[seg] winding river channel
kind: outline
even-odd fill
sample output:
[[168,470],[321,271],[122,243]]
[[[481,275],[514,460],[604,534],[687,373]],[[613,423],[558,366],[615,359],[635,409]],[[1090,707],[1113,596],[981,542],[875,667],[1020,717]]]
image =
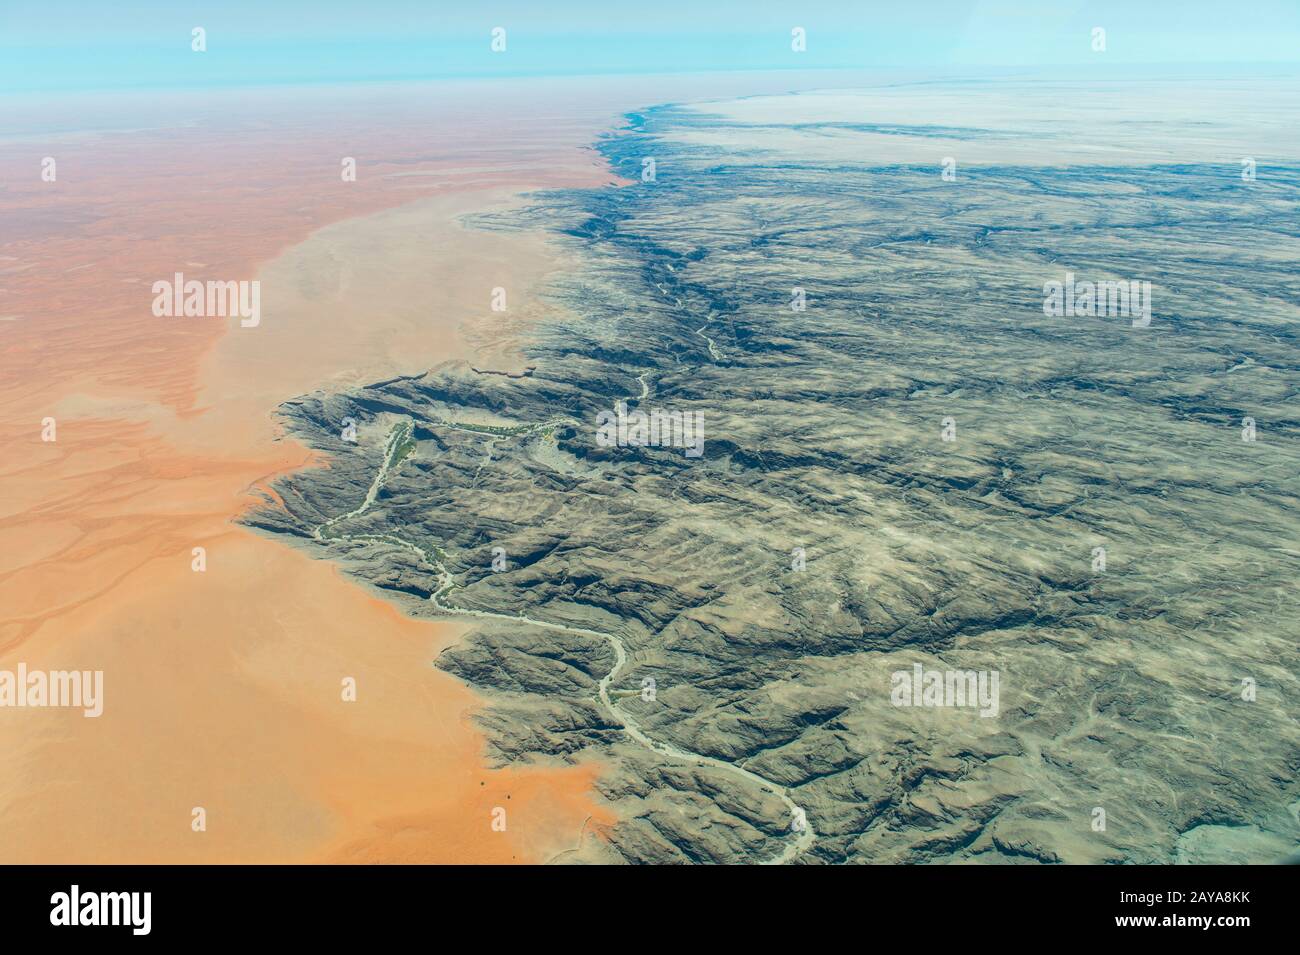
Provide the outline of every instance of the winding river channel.
[[[597,685],[600,703],[629,738],[655,753],[672,760],[718,769],[776,796],[784,803],[789,815],[791,837],[780,853],[763,864],[784,864],[796,858],[810,847],[815,837],[811,824],[786,788],[732,762],[682,749],[651,737],[610,698],[609,689],[627,663],[628,655],[623,640],[614,633],[588,629],[535,619],[527,616],[461,608],[446,602],[446,598],[457,586],[440,553],[429,551],[394,534],[347,534],[336,529],[338,525],[363,514],[373,506],[389,475],[413,450],[411,439],[414,423],[405,420],[394,426],[389,435],[382,461],[362,503],[355,509],[324,522],[313,530],[314,540],[324,543],[334,539],[366,543],[384,543],[407,550],[436,572],[439,584],[429,598],[436,609],[445,614],[498,620],[584,635],[606,641],[614,652],[614,664]],[[490,430],[448,422],[437,422],[439,426],[500,440],[502,429],[510,436],[528,436],[552,427],[553,423]],[[649,391],[643,376],[638,379],[642,387],[641,400]]]

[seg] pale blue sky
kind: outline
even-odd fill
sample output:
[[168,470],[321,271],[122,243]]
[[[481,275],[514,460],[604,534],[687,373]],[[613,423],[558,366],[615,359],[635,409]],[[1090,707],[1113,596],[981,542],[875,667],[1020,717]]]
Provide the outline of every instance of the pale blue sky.
[[[752,69],[919,68],[1131,65],[1149,63],[1294,63],[1300,60],[1300,0],[1096,0],[854,0],[847,2],[748,0],[646,0],[640,3],[563,0],[452,3],[439,0],[226,0],[220,3],[167,0],[1,0],[0,5],[0,91],[209,86],[461,76],[668,72]],[[495,55],[489,48],[490,30],[498,25],[507,29],[507,51]],[[790,30],[797,25],[807,30],[808,51],[797,55],[790,50]],[[1090,47],[1092,27],[1106,28],[1107,51],[1097,55]],[[191,28],[207,30],[207,53],[190,50]]]

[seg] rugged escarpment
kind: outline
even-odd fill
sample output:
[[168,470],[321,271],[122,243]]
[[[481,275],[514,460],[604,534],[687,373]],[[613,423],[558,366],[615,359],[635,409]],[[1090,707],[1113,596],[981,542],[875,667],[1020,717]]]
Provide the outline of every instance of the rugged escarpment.
[[[471,610],[494,615],[437,663],[490,695],[483,721],[500,760],[562,759],[597,751],[610,767],[600,786],[622,815],[603,850],[633,861],[740,861],[778,858],[800,834],[784,794],[805,812],[814,838],[790,856],[797,861],[1169,862],[1195,848],[1198,859],[1281,856],[1297,837],[1296,573],[1300,566],[1300,433],[1294,231],[1300,170],[1283,169],[1247,197],[1217,168],[976,168],[956,188],[931,169],[801,161],[792,156],[724,153],[678,137],[711,122],[706,114],[663,108],[600,144],[614,169],[634,179],[653,157],[656,178],[624,188],[542,194],[525,214],[477,221],[479,228],[548,228],[583,262],[551,291],[573,320],[535,329],[523,377],[454,365],[344,393],[307,395],[282,409],[295,435],[330,455],[330,466],[279,481],[282,503],[249,517],[264,530],[296,536],[421,615]],[[1157,290],[1150,328],[1114,316],[1046,317],[1042,285],[1069,270],[1086,276],[1149,279]],[[913,668],[997,673],[997,709],[898,705],[893,675]],[[601,441],[600,421],[618,406],[702,421],[703,455],[691,458],[682,447]],[[630,736],[620,713],[666,751]]]

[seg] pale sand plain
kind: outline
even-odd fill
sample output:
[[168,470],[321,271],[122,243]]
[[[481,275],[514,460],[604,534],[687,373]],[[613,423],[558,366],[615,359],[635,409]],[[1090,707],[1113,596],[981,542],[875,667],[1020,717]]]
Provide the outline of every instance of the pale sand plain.
[[1098,75],[1097,80],[1033,81],[1002,78],[933,85],[903,84],[856,89],[837,88],[701,102],[684,107],[712,119],[704,128],[680,132],[679,141],[703,147],[750,151],[751,155],[820,163],[846,159],[872,165],[917,164],[940,168],[945,158],[955,159],[958,177],[962,167],[993,164],[1021,166],[1136,165],[1168,163],[1222,163],[1231,168],[1252,157],[1259,166],[1292,159],[1300,150],[1300,133],[1294,121],[1294,106],[1300,83],[1295,77],[1236,77],[1209,82]]

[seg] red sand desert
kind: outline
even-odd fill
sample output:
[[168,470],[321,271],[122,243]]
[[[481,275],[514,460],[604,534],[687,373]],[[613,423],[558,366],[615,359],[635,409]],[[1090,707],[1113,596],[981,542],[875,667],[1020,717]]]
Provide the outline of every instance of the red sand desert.
[[[598,767],[587,765],[490,770],[472,714],[481,701],[431,662],[462,630],[458,623],[415,622],[322,562],[234,523],[273,475],[311,463],[307,449],[279,437],[274,410],[283,399],[332,383],[366,380],[475,353],[473,326],[504,271],[525,291],[554,265],[535,238],[491,251],[482,235],[457,241],[456,213],[507,201],[518,190],[611,182],[584,145],[618,118],[608,105],[559,115],[518,91],[489,84],[471,96],[448,86],[400,92],[227,93],[197,103],[177,96],[54,101],[17,115],[19,135],[0,144],[5,226],[0,251],[0,448],[0,668],[104,670],[104,713],[97,720],[68,709],[6,709],[0,727],[0,858],[3,862],[544,861],[611,819],[591,787]],[[414,201],[423,209],[424,274],[443,277],[447,297],[417,313],[372,298],[362,311],[303,300],[275,286],[278,255],[292,271],[296,244],[349,242],[346,225]],[[180,270],[194,279],[249,280],[268,264],[261,327],[248,330],[224,319],[154,317],[151,284]],[[358,158],[357,182],[341,181],[343,156]],[[39,163],[56,157],[57,181],[42,182]],[[342,701],[342,678],[357,680],[357,702]],[[507,809],[506,832],[492,831],[492,809]],[[206,548],[206,572],[190,569],[194,547]],[[206,810],[206,832],[191,829],[193,808]],[[42,421],[55,418],[56,441],[42,441]]]
[[[565,261],[540,235],[471,232],[455,220],[471,210],[504,208],[532,189],[618,186],[590,144],[631,110],[651,103],[795,87],[795,75],[503,80],[8,99],[9,132],[0,146],[0,669],[103,670],[104,714],[93,720],[72,709],[0,709],[0,862],[546,861],[598,835],[614,818],[593,786],[600,767],[590,763],[491,769],[472,715],[484,702],[431,662],[465,631],[462,623],[414,621],[323,562],[236,523],[281,472],[322,463],[283,435],[274,415],[281,402],[310,391],[373,381],[459,358],[497,370],[517,367],[515,344],[532,321],[554,318],[534,293]],[[180,273],[201,281],[261,280],[262,323],[243,329],[237,319],[154,317],[152,284]],[[509,288],[509,321],[488,310],[492,287]],[[357,680],[357,702],[341,701],[343,678]],[[207,571],[191,570],[193,548],[206,548]],[[506,832],[491,829],[493,808],[507,809]],[[57,160],[55,182],[40,178],[45,156]],[[341,177],[343,157],[356,158],[356,182]],[[193,808],[206,810],[206,832],[191,830]],[[56,441],[42,441],[43,421],[55,419]]]

